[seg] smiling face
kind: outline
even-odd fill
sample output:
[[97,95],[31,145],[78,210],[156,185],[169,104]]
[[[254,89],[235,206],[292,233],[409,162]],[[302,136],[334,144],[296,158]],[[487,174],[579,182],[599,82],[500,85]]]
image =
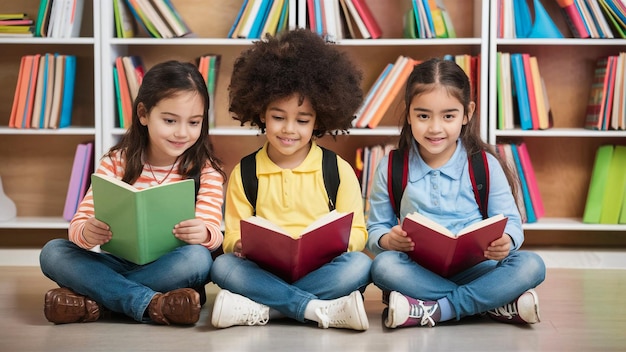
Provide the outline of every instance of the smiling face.
[[201,133],[204,105],[201,97],[195,92],[184,91],[163,99],[154,106],[151,111],[147,111],[142,103],[138,104],[137,111],[140,123],[148,128],[149,140],[146,156],[148,162],[155,166],[163,166],[172,165],[175,161],[181,155],[197,141]]
[[268,106],[262,119],[266,126],[266,136],[269,143],[268,152],[269,157],[274,163],[282,168],[293,168],[298,166],[306,157],[310,149],[312,137],[316,119],[316,114],[311,104],[310,100],[306,98],[299,104],[299,95],[295,94],[289,97],[271,102]]
[[464,112],[464,108],[462,103],[441,86],[436,86],[432,90],[426,91],[413,97],[410,103],[408,121],[414,139],[418,142],[420,155],[430,167],[435,168],[443,166],[452,156],[456,148],[456,143],[461,133],[461,129],[471,118],[474,108],[472,102],[466,116]]

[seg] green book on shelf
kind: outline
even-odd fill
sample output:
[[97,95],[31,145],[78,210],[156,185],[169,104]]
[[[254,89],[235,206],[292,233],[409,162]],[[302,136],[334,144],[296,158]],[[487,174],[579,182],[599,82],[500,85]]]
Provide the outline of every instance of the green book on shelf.
[[195,218],[195,192],[193,179],[163,184],[145,189],[139,190],[128,184],[116,178],[100,174],[92,174],[91,179],[94,205],[95,217],[109,225],[112,232],[112,237],[110,241],[101,245],[101,249],[140,265],[148,263],[155,260],[174,249],[186,244],[173,235],[172,230],[177,223],[184,220]]
[[602,145],[597,150],[588,190],[586,203],[583,216],[583,223],[589,223],[596,224],[600,222],[603,201],[606,182],[609,171],[609,169],[613,155],[614,147],[613,145]]
[[615,146],[608,173],[605,182],[605,187],[600,220],[600,224],[618,224],[624,194],[624,190],[626,187],[626,146],[617,145]]

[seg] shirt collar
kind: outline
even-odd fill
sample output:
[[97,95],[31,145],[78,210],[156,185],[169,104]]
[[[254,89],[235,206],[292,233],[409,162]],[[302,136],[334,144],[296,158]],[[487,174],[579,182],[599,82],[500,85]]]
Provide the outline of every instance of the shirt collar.
[[[294,172],[299,172],[303,173],[316,171],[321,169],[322,161],[322,150],[318,148],[316,142],[312,140],[312,145],[305,159],[302,163],[292,170]],[[283,171],[283,169],[276,165],[269,157],[267,153],[267,149],[269,144],[267,141],[258,153],[257,156],[257,174],[268,174],[279,173]]]
[[[444,174],[452,179],[457,180],[461,177],[463,170],[466,164],[466,151],[459,138],[457,141],[457,146],[454,153],[448,162],[440,168],[436,170]],[[409,182],[416,182],[420,179],[424,178],[427,174],[434,170],[435,170],[426,164],[419,154],[418,149],[417,142],[413,141],[410,154],[409,177]]]

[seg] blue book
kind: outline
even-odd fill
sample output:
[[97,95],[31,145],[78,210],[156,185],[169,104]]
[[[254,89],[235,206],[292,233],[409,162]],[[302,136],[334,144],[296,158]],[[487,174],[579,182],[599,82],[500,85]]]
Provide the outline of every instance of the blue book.
[[76,74],[76,56],[72,55],[66,55],[65,59],[65,63],[63,87],[61,111],[59,123],[59,128],[67,127],[71,125],[73,107],[73,103]]
[[263,28],[273,1],[274,0],[261,0],[262,2],[259,9],[257,16],[255,18],[248,37],[251,39],[256,38],[260,39],[262,35],[261,31]]
[[[378,77],[368,92],[362,104],[355,114],[356,118],[353,121],[353,126],[356,126],[357,120],[361,117],[367,106],[373,98],[373,97],[379,89],[382,83],[385,79],[395,64],[389,63],[387,65]],[[363,125],[358,127],[364,127]]]
[[516,38],[528,38],[531,31],[531,26],[532,22],[529,9],[527,5],[526,0],[514,0],[514,9],[515,35]]
[[49,60],[55,60],[50,53],[45,54],[45,59],[44,63],[45,65],[43,78],[43,85],[41,105],[40,121],[39,128],[46,128],[45,119],[45,108],[47,100],[47,88],[48,84],[47,83],[49,75],[49,69],[48,71],[49,64]]
[[323,0],[315,0],[314,3],[315,23],[315,32],[320,35],[324,34],[323,33],[323,17],[321,7],[321,1]]
[[232,37],[237,26],[243,14],[248,2],[248,0],[244,0],[244,1],[237,15],[235,20],[228,33],[227,38],[232,38]]
[[287,28],[288,16],[289,1],[285,0],[282,8],[280,17],[278,23],[276,33],[277,33]]
[[429,3],[428,0],[422,0],[423,5],[425,10],[425,15],[427,20],[427,24],[431,33],[433,38],[436,37],[435,30]]
[[525,76],[526,78],[523,61],[522,54],[518,53],[513,53],[511,56],[511,68],[513,75],[514,85],[518,106],[520,126],[522,130],[532,130],[532,121],[527,86]]
[[524,173],[519,156],[516,144],[511,144],[511,149],[520,180],[521,190],[523,195],[524,203],[526,208],[527,222],[530,223],[536,222],[537,220],[532,204],[532,200],[531,200],[527,182]]

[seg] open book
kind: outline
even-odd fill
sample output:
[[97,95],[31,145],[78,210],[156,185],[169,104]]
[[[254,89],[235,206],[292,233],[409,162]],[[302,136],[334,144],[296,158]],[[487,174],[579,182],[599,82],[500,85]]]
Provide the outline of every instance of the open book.
[[446,228],[421,214],[414,212],[406,216],[402,223],[402,227],[415,244],[414,250],[407,253],[414,261],[433,272],[445,277],[449,277],[485,260],[484,253],[490,243],[502,236],[508,219],[501,214],[493,216],[468,226],[455,235]]
[[332,211],[311,224],[295,238],[273,223],[263,218],[256,216],[240,220],[241,232],[242,252],[245,257],[253,261],[263,268],[291,283],[329,262],[336,257],[347,251],[352,223],[353,213],[340,213],[336,211]]
[[101,245],[101,249],[138,264],[145,264],[155,260],[172,250],[186,244],[174,236],[172,232],[175,225],[181,221],[195,218],[195,196],[194,181],[191,179],[168,183],[140,190],[116,178],[100,174],[92,174],[91,178],[95,217],[109,225],[112,232],[112,237],[110,241]]

